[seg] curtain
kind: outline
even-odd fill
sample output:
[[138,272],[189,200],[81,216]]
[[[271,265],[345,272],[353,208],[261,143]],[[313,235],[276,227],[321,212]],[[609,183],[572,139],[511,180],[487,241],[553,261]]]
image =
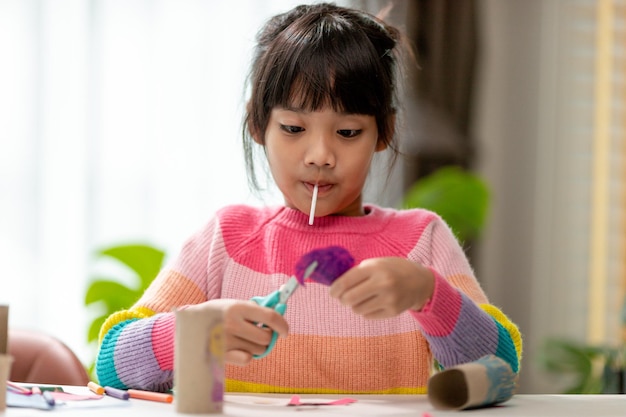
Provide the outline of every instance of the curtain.
[[87,361],[93,354],[85,344],[89,317],[82,302],[90,279],[105,272],[128,280],[127,272],[110,265],[95,264],[94,251],[99,248],[121,243],[144,242],[160,247],[169,255],[177,252],[185,239],[205,222],[218,207],[233,203],[268,204],[283,201],[273,189],[260,201],[249,194],[240,143],[240,126],[245,97],[243,88],[256,32],[267,18],[302,2],[293,0],[220,2],[191,0],[0,0],[0,304],[10,305],[10,326],[39,329],[58,336]]
[[406,147],[410,160],[405,171],[406,180],[408,184],[444,165],[459,165],[468,169],[472,164],[475,153],[471,129],[473,84],[478,50],[477,39],[477,16],[475,2],[471,0],[460,1],[450,0],[418,0],[407,2],[406,27],[407,35],[416,50],[417,69],[413,68],[410,73],[412,87],[408,111],[411,116],[407,121],[412,136],[406,136]]

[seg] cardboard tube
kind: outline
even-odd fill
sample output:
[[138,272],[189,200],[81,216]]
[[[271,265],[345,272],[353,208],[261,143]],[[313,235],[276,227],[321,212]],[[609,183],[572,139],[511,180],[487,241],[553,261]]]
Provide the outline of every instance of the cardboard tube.
[[0,305],[0,354],[4,354],[8,353],[8,321],[9,307],[5,305]]
[[0,412],[3,412],[6,408],[6,395],[7,385],[6,383],[10,375],[10,371],[13,359],[8,353],[8,321],[9,307],[5,305],[0,305]]
[[445,410],[458,410],[491,406],[509,400],[514,394],[516,388],[517,378],[509,364],[500,358],[493,355],[487,355],[474,362],[470,362],[449,368],[434,375],[428,381],[428,397],[431,403],[435,408]]
[[202,309],[194,308],[175,310],[176,321],[175,342],[174,385],[176,410],[181,413],[196,414],[222,413],[224,389],[224,347],[223,318],[221,309],[206,307]]
[[5,354],[0,354],[0,412],[3,412],[6,408],[6,402],[7,380],[9,379],[10,371],[13,360],[12,356]]

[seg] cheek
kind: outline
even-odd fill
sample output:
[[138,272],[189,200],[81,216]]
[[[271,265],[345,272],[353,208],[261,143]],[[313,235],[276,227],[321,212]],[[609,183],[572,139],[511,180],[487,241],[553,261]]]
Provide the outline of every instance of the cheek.
[[354,176],[361,177],[365,177],[368,175],[371,164],[375,153],[370,147],[366,149],[362,149],[358,152],[354,153],[348,161],[350,161],[350,169],[354,174]]
[[266,150],[267,159],[269,164],[273,169],[277,169],[281,168],[284,164],[285,160],[284,152],[281,152],[279,147],[267,147]]
[[284,181],[290,169],[291,164],[293,164],[293,155],[280,147],[273,146],[266,148],[266,154],[269,167],[275,181],[279,184]]

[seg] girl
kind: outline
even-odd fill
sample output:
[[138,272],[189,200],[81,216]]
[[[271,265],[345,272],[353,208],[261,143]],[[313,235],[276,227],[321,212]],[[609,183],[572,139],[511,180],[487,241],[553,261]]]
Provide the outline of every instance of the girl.
[[[400,211],[363,203],[362,192],[374,153],[388,150],[397,154],[394,138],[398,30],[363,12],[328,4],[303,5],[271,19],[260,32],[250,78],[251,90],[244,127],[244,146],[250,181],[255,186],[253,149],[264,151],[273,179],[284,196],[285,206],[259,208],[240,205],[222,208],[208,224],[188,240],[173,263],[161,272],[140,300],[128,310],[115,313],[103,324],[96,368],[101,385],[162,391],[173,388],[174,308],[184,305],[201,310],[213,305],[223,309],[226,346],[226,391],[323,393],[424,393],[435,362],[444,368],[495,354],[509,363],[513,371],[518,373],[522,347],[519,331],[500,310],[489,304],[460,246],[446,224],[436,214],[420,209]],[[328,287],[313,283],[295,292],[284,317],[249,300],[276,290],[293,274],[296,261],[309,250],[332,245],[344,246],[355,258],[357,264]],[[273,330],[281,336],[270,354],[255,360],[269,345]],[[309,225],[311,207],[315,205],[313,225]],[[254,323],[265,323],[269,328],[260,328]]]

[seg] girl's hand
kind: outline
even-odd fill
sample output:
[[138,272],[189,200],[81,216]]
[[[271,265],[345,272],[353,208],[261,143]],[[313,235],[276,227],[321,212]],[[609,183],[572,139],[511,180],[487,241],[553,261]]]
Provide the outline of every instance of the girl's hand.
[[[253,301],[225,299],[215,299],[188,308],[201,309],[207,306],[218,307],[223,310],[225,345],[225,362],[241,366],[246,365],[252,360],[252,356],[263,353],[271,341],[272,330],[276,331],[280,337],[286,337],[288,333],[288,325],[283,316],[272,309],[260,306]],[[256,323],[263,323],[266,327],[259,327]]]
[[351,307],[354,312],[368,319],[382,319],[394,317],[408,309],[420,310],[432,296],[434,289],[434,275],[429,269],[421,265],[402,258],[388,257],[367,259],[349,270],[335,281],[330,288],[330,295],[336,298],[344,305]]

